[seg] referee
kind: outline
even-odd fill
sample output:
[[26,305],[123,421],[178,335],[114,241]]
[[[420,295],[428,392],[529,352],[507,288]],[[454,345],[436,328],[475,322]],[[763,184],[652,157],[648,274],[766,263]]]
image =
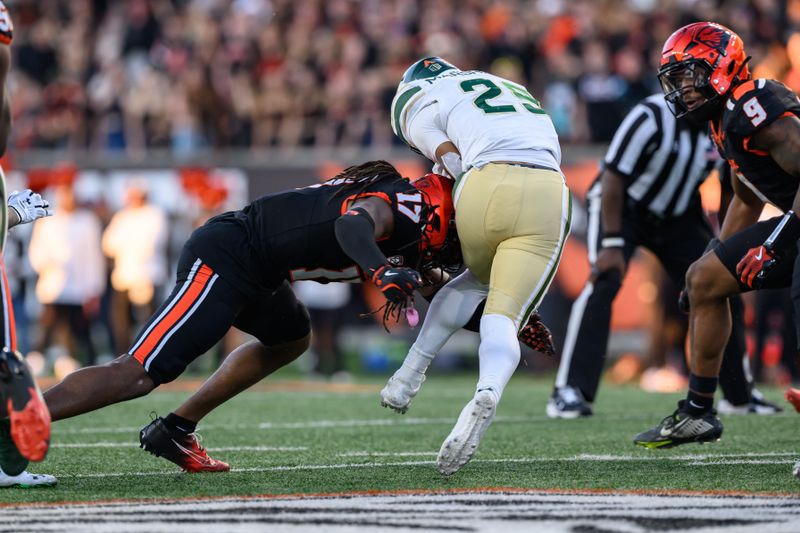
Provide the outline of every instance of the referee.
[[[705,126],[697,126],[687,117],[676,119],[661,93],[646,98],[630,111],[616,132],[604,159],[600,175],[587,194],[588,226],[588,253],[592,273],[583,291],[573,304],[555,387],[545,411],[550,418],[574,418],[593,414],[590,405],[595,399],[605,360],[609,335],[612,303],[620,288],[628,264],[637,247],[644,246],[654,253],[677,286],[683,286],[688,266],[701,256],[714,234],[702,210],[699,187],[713,168],[716,156]],[[720,382],[724,395],[733,412],[773,413],[780,409],[764,400],[757,392],[751,396],[751,385],[746,366],[742,302],[738,296],[730,299],[734,328],[725,350]]]

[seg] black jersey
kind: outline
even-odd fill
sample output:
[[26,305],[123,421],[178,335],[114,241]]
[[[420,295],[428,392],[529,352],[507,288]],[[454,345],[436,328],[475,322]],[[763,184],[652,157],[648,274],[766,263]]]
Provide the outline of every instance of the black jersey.
[[283,281],[306,280],[359,282],[366,278],[361,268],[343,252],[335,236],[335,222],[355,199],[372,196],[380,197],[390,204],[394,215],[394,230],[388,238],[381,239],[377,244],[393,265],[416,268],[420,255],[419,251],[423,225],[423,194],[405,179],[377,181],[358,193],[358,187],[349,192],[341,190],[345,180],[340,179],[293,190],[263,196],[241,210],[220,215],[211,219],[190,238],[186,245],[213,268],[247,291],[273,289]]
[[779,82],[765,79],[755,79],[746,82],[737,87],[725,105],[720,123],[712,123],[712,136],[721,154],[729,163],[739,179],[764,201],[771,203],[785,211],[790,209],[800,182],[797,178],[784,171],[767,152],[750,146],[753,136],[760,130],[781,117],[788,115],[800,116],[800,101],[792,91]]

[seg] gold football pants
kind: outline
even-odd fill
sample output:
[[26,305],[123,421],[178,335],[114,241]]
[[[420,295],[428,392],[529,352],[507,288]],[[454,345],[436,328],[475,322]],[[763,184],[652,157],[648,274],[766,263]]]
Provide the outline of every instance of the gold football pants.
[[463,175],[455,186],[454,195],[456,222],[465,264],[476,278],[490,288],[484,314],[501,314],[511,319],[519,330],[544,297],[558,267],[565,242],[570,230],[571,220],[571,197],[562,175],[554,171],[515,165],[495,163],[472,169]]

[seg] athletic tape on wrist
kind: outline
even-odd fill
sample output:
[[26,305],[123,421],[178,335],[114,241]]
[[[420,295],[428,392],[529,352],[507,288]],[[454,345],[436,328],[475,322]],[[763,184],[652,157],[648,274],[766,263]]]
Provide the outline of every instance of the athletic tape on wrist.
[[623,248],[625,244],[625,241],[623,237],[619,236],[620,237],[606,237],[602,238],[600,243],[602,248]]

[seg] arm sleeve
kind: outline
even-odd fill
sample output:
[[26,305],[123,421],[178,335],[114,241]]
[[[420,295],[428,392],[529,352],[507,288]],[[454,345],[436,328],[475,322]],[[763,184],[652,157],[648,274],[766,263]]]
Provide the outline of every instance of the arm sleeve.
[[426,106],[408,118],[407,132],[408,130],[407,141],[410,146],[418,150],[431,161],[436,161],[435,152],[439,145],[450,140],[447,136],[439,121],[439,106],[437,102]]
[[361,267],[364,272],[368,273],[387,263],[387,260],[375,241],[374,232],[375,224],[371,217],[364,209],[354,208],[345,212],[335,223],[335,232],[336,238],[342,250]]
[[603,161],[605,167],[626,178],[630,178],[634,175],[637,168],[641,168],[641,163],[649,157],[653,148],[660,142],[661,128],[659,123],[660,117],[660,112],[657,106],[641,103],[634,107],[620,125],[615,134]]

